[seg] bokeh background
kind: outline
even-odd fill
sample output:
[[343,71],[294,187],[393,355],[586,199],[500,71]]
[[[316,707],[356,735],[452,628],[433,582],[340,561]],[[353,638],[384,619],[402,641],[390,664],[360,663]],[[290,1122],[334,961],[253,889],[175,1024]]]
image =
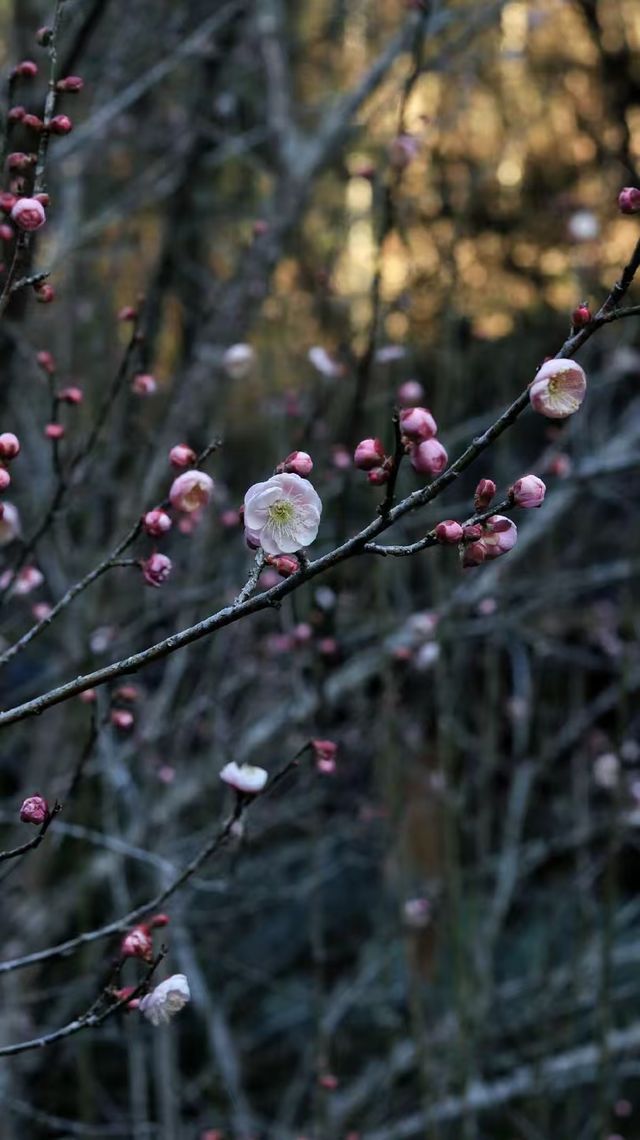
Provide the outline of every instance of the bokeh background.
[[[498,563],[462,572],[455,550],[431,549],[412,559],[356,558],[288,598],[280,610],[253,617],[144,670],[131,731],[117,731],[109,712],[129,705],[115,687],[100,689],[94,707],[75,700],[0,732],[0,814],[5,848],[25,838],[16,814],[24,795],[62,796],[89,740],[81,781],[42,845],[2,880],[3,959],[25,954],[111,920],[162,888],[210,835],[231,804],[217,773],[231,759],[279,770],[311,736],[338,742],[337,771],[326,776],[308,761],[248,813],[243,832],[170,903],[165,971],[188,974],[194,1002],[163,1032],[131,1013],[47,1049],[0,1061],[1,1136],[7,1140],[114,1136],[168,1140],[403,1140],[637,1140],[640,1136],[640,909],[637,898],[640,814],[638,445],[640,438],[638,318],[606,327],[579,354],[590,388],[581,413],[560,426],[528,412],[437,504],[402,521],[392,540],[413,542],[442,517],[467,517],[478,478],[493,477],[501,489],[531,470],[549,486],[543,510],[519,513],[519,545]],[[495,417],[564,341],[576,303],[600,304],[632,252],[639,225],[616,210],[618,189],[636,183],[640,150],[640,10],[635,0],[424,0],[260,0],[65,0],[60,69],[86,79],[83,93],[63,100],[75,130],[50,146],[50,221],[35,245],[34,268],[51,270],[56,302],[39,306],[28,290],[14,299],[0,333],[0,424],[23,440],[10,495],[32,535],[59,486],[45,427],[51,392],[35,353],[53,352],[60,382],[83,387],[84,404],[65,409],[61,469],[90,433],[123,359],[131,329],[116,317],[123,305],[141,305],[143,337],[130,355],[128,370],[154,373],[159,391],[145,400],[121,386],[96,445],[31,558],[45,579],[37,591],[3,598],[0,633],[7,646],[32,625],[34,605],[54,602],[113,547],[140,514],[167,495],[170,446],[224,440],[206,465],[216,482],[215,501],[192,534],[175,530],[160,546],[175,562],[171,580],[156,592],[130,566],[105,574],[1,673],[2,708],[152,643],[212,612],[239,592],[252,563],[236,515],[246,489],[297,446],[310,452],[325,512],[315,551],[327,550],[373,518],[380,495],[347,461],[355,442],[373,434],[392,444],[391,416],[399,384],[418,379],[452,457]],[[119,939],[94,943],[72,956],[0,976],[0,1045],[39,1035],[81,1014],[101,989]],[[0,3],[4,72],[19,58],[37,58],[42,75],[19,89],[19,102],[41,111],[45,55],[33,34],[53,16],[49,2]],[[247,376],[231,380],[221,364],[227,346],[248,341],[256,358]],[[398,166],[397,138],[410,135],[411,162]],[[400,476],[401,494],[421,484],[410,468]],[[5,568],[21,551],[18,543],[0,552]],[[13,148],[30,147],[17,128]]]

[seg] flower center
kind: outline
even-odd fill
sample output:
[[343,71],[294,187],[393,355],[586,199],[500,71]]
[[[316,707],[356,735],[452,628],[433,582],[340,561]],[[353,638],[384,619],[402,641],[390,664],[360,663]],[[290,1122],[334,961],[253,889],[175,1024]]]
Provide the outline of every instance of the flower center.
[[294,521],[295,515],[295,509],[292,503],[288,500],[278,500],[269,507],[269,519],[272,524],[279,527],[288,526]]

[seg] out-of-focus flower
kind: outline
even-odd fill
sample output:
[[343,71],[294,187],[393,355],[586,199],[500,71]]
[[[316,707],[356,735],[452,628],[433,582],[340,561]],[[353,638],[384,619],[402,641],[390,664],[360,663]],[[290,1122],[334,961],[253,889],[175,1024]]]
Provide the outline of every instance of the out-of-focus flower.
[[600,234],[600,224],[597,217],[591,210],[585,209],[581,209],[572,213],[568,221],[568,232],[571,239],[578,242],[594,240]]
[[338,378],[344,374],[344,366],[339,362],[335,361],[324,347],[318,346],[314,346],[308,350],[308,360],[317,371],[328,378]]
[[518,479],[510,489],[509,494],[511,499],[515,505],[524,508],[540,508],[545,498],[546,486],[540,478],[532,474],[528,474]]
[[137,374],[134,378],[132,384],[132,391],[137,395],[143,397],[153,395],[157,390],[157,380],[150,374]]
[[188,981],[184,974],[176,974],[162,982],[140,1000],[138,1010],[155,1026],[168,1023],[174,1015],[184,1007],[190,1000],[191,996]]
[[293,473],[281,473],[250,487],[245,496],[244,505],[244,522],[251,535],[259,539],[260,545],[266,553],[275,555],[292,553],[309,545],[316,538],[323,504],[310,482]]
[[0,546],[7,545],[20,535],[21,531],[20,518],[17,508],[10,502],[4,502],[1,504],[0,519]]
[[391,363],[403,359],[406,354],[406,349],[400,345],[388,344],[390,345],[384,345],[377,349],[374,356],[375,361],[382,364]]
[[253,348],[249,344],[239,343],[231,346],[225,351],[222,361],[224,370],[231,379],[243,379],[248,375],[255,360],[255,353]]
[[546,361],[539,370],[529,388],[529,396],[531,404],[535,411],[550,418],[563,418],[576,412],[582,404],[586,393],[587,383],[584,371],[574,360],[557,358]]
[[172,571],[172,561],[167,556],[157,552],[153,552],[148,559],[141,561],[140,566],[145,582],[149,585],[153,587],[159,588],[166,582]]
[[596,758],[593,764],[593,777],[596,784],[600,787],[607,790],[612,790],[617,786],[620,776],[620,762],[618,757],[615,753],[609,752],[600,755]]
[[419,381],[411,379],[402,383],[397,390],[397,397],[398,401],[402,406],[407,407],[415,406],[424,396],[424,389],[422,385]]
[[424,929],[429,923],[431,915],[431,905],[428,899],[423,897],[416,897],[406,900],[403,906],[403,915],[406,925],[414,929]]
[[172,506],[176,509],[188,513],[197,511],[207,505],[211,496],[214,484],[210,476],[204,472],[197,470],[186,471],[175,479],[170,488],[169,496]]
[[405,132],[395,137],[389,145],[389,160],[392,167],[397,170],[404,170],[415,158],[419,149],[419,143],[415,136]]
[[246,795],[256,794],[263,790],[268,780],[268,772],[261,767],[247,764],[238,765],[234,760],[224,766],[220,773],[220,779],[239,792]]

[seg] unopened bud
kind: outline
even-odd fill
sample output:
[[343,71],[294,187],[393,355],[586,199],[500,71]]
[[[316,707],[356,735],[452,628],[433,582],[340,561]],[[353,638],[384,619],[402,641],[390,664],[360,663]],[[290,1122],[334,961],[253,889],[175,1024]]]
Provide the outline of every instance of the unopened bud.
[[9,242],[13,240],[15,233],[13,229],[10,225],[6,223],[2,223],[0,226],[0,239],[4,242]]
[[44,434],[46,438],[53,441],[57,441],[63,438],[65,434],[65,429],[63,425],[57,422],[47,423],[44,429]]
[[270,559],[270,563],[274,566],[280,576],[286,578],[297,572],[300,567],[297,559],[290,555],[280,555]]
[[55,299],[55,290],[51,285],[42,283],[34,286],[34,290],[36,299],[39,303],[44,304],[52,303]]
[[590,323],[592,319],[592,315],[587,302],[583,302],[575,308],[571,316],[571,321],[573,329],[578,329],[583,327]]
[[2,192],[0,195],[0,209],[5,213],[10,213],[18,200],[15,194],[8,192]]
[[445,469],[448,459],[447,452],[443,446],[437,439],[431,438],[412,446],[410,454],[410,460],[415,472],[437,476]]
[[476,511],[480,511],[488,507],[496,493],[496,484],[492,479],[483,478],[477,484],[474,495],[474,506]]
[[386,484],[389,480],[391,472],[386,466],[379,466],[368,471],[367,476],[368,482],[375,486],[380,486]]
[[82,91],[84,84],[84,80],[79,76],[69,76],[57,81],[56,88],[59,92],[76,93]]
[[523,508],[537,508],[542,506],[546,491],[545,483],[538,477],[534,475],[529,474],[518,479],[510,489],[509,494],[513,504]]
[[134,377],[132,384],[132,390],[136,395],[143,396],[148,396],[154,394],[157,389],[157,381],[151,374],[139,374]]
[[171,448],[169,455],[169,460],[172,466],[179,469],[192,466],[196,461],[197,456],[194,450],[185,444],[178,444]]
[[456,520],[445,520],[437,524],[435,531],[435,535],[439,542],[445,544],[457,544],[463,539],[463,528]]
[[20,443],[17,436],[14,433],[8,432],[0,434],[0,460],[9,461],[15,458],[20,453]]
[[119,321],[133,322],[137,319],[138,313],[136,308],[132,306],[125,306],[119,310],[117,317]]
[[7,116],[9,123],[13,123],[21,121],[25,118],[26,110],[22,105],[17,105],[9,109]]
[[416,406],[424,396],[424,387],[416,380],[408,380],[399,386],[397,393],[397,398],[400,404],[406,407]]
[[4,467],[0,466],[0,492],[4,491],[10,486],[11,482],[11,477],[8,471]]
[[154,553],[148,559],[141,561],[140,565],[145,582],[152,587],[161,587],[166,581],[170,575],[172,570],[172,562],[168,557],[160,553]]
[[23,78],[34,78],[38,73],[38,67],[34,60],[24,60],[16,65],[13,70],[13,75],[22,77]]
[[135,720],[134,716],[129,710],[123,709],[112,709],[110,715],[110,721],[114,727],[122,731],[128,731],[133,728]]
[[41,118],[35,114],[25,113],[22,118],[22,122],[25,127],[33,130],[39,133],[43,130],[44,124]]
[[79,387],[71,386],[60,390],[57,394],[57,398],[59,401],[73,405],[77,405],[83,402],[83,392]]
[[621,213],[628,215],[634,214],[640,212],[640,189],[633,187],[625,187],[620,192],[618,198],[618,205]]
[[70,118],[67,115],[62,114],[54,116],[49,122],[48,127],[52,134],[61,136],[66,135],[71,132],[73,128],[73,124]]
[[36,358],[38,364],[44,371],[50,375],[54,373],[56,369],[56,365],[52,353],[46,350],[38,351]]
[[370,438],[361,441],[357,446],[354,453],[354,465],[361,470],[370,471],[375,468],[379,468],[384,461],[385,457],[385,452],[382,442],[377,438]]
[[43,206],[36,199],[30,198],[22,198],[17,201],[11,211],[11,216],[12,220],[18,227],[24,231],[35,231],[45,224],[46,216]]
[[155,509],[148,512],[144,515],[142,524],[144,529],[147,534],[153,537],[160,537],[168,532],[172,526],[172,519],[166,512],[160,509]]
[[421,407],[406,408],[400,412],[399,423],[401,434],[412,442],[419,443],[433,438],[437,432],[437,424],[429,410]]
[[307,477],[311,472],[313,468],[313,461],[308,453],[301,451],[296,451],[289,454],[286,458],[277,468],[278,473],[286,472],[289,473],[294,473],[302,477]]
[[40,827],[49,817],[49,808],[46,800],[41,795],[34,795],[24,800],[20,810],[20,818],[21,822],[30,823]]
[[153,959],[153,943],[149,928],[146,924],[141,924],[132,928],[124,937],[120,945],[120,953],[123,958],[132,957],[138,958],[150,963]]

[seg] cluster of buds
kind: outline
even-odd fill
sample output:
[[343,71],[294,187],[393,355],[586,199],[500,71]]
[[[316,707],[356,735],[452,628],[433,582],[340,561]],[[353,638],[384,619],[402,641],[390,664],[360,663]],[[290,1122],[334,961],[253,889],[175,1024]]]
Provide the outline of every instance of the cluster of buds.
[[494,559],[510,551],[517,542],[517,528],[513,522],[505,516],[499,515],[494,515],[481,524],[471,524],[463,528],[463,544],[460,548],[462,564],[465,568],[479,565],[486,561]]
[[402,440],[415,472],[436,477],[445,469],[448,459],[446,450],[436,438],[437,426],[435,419],[429,410],[423,407],[417,406],[404,408],[400,413],[399,424]]
[[374,485],[382,485],[389,480],[393,466],[393,459],[385,454],[384,446],[379,438],[368,438],[360,441],[355,450],[353,460],[355,466],[359,469],[367,472],[367,479]]
[[12,481],[9,473],[5,464],[16,458],[20,451],[20,444],[17,436],[10,432],[0,433],[0,492],[6,490]]

